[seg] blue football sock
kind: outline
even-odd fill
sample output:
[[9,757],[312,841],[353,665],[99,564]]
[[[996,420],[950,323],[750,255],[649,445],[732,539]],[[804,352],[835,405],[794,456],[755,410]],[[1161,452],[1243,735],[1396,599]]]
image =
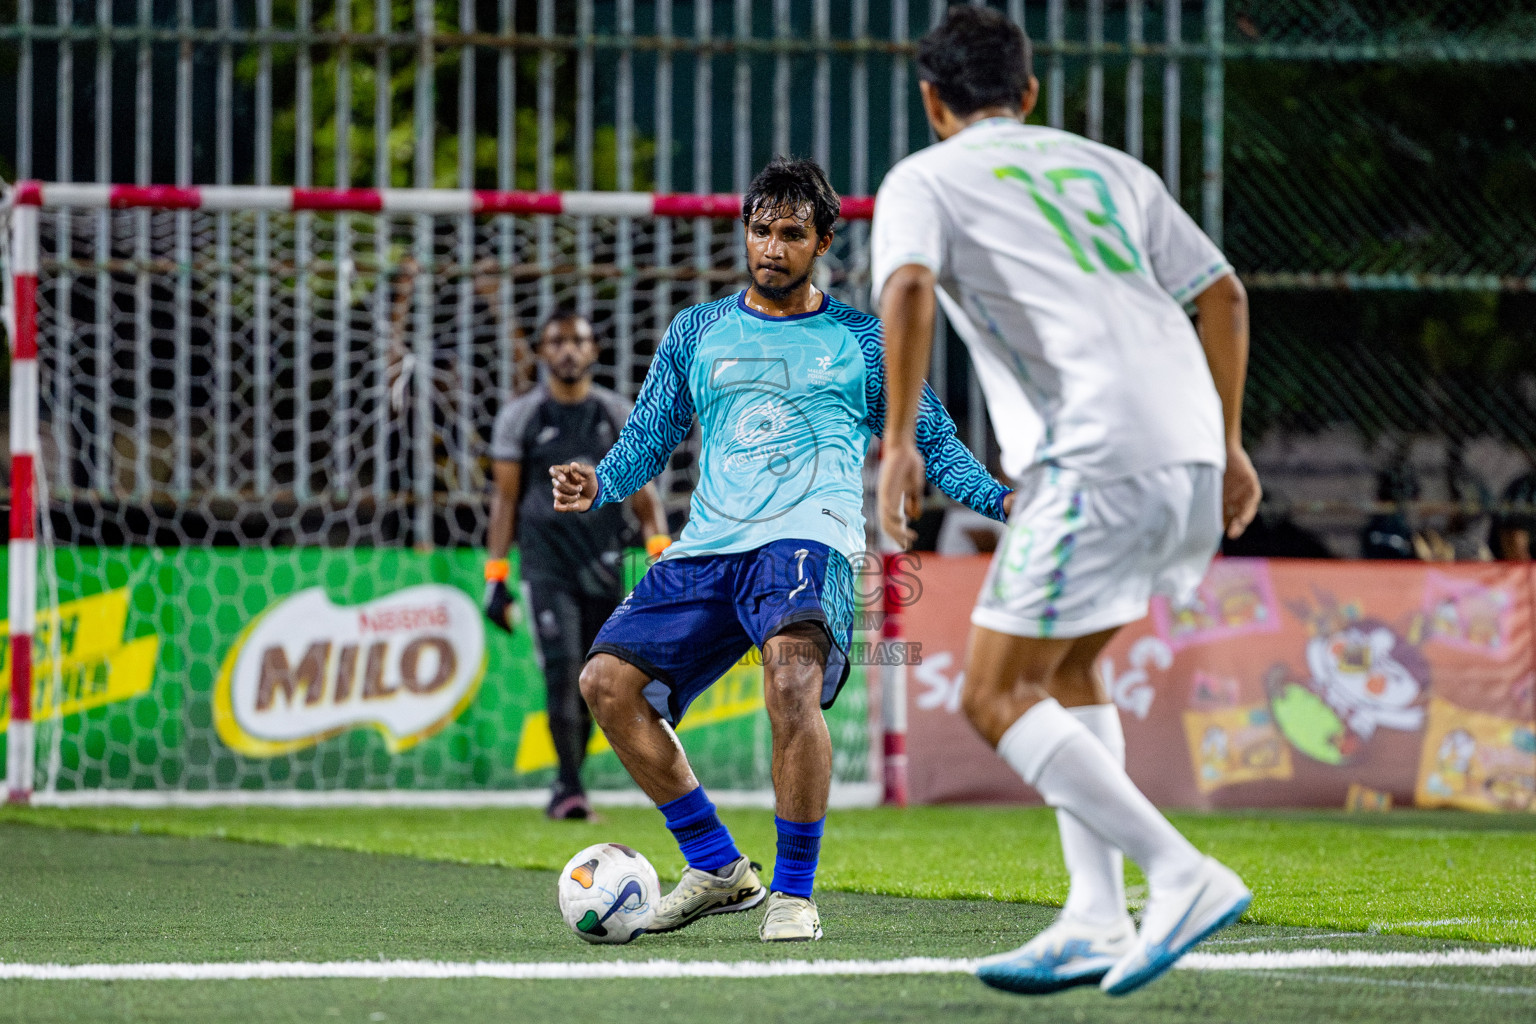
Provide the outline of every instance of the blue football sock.
[[741,855],[735,846],[731,836],[717,815],[715,807],[707,797],[701,786],[677,799],[658,806],[665,817],[667,826],[677,840],[689,866],[702,870],[714,871],[739,859]]
[[771,888],[788,895],[809,898],[812,894],[825,818],[809,823],[791,822],[776,816],[777,837],[777,854]]

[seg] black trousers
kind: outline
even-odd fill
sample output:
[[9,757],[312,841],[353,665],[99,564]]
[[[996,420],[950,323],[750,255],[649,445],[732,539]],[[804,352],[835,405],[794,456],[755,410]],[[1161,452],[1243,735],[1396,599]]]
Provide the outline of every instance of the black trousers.
[[527,581],[534,620],[533,629],[539,645],[546,684],[548,721],[559,764],[558,787],[566,792],[582,792],[580,772],[592,731],[591,715],[579,691],[579,678],[587,653],[599,630],[618,605],[618,595],[593,596],[551,580],[533,579]]

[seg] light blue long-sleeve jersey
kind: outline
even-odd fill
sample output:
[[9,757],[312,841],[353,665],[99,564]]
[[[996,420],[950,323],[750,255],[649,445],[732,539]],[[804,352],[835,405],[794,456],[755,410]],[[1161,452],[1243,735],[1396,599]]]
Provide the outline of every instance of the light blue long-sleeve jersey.
[[[618,440],[597,468],[598,504],[622,500],[657,475],[698,416],[702,435],[701,456],[689,520],[667,558],[748,551],[780,539],[816,540],[851,557],[865,547],[862,468],[871,438],[882,434],[885,420],[884,353],[880,320],[826,296],[817,312],[774,318],[750,309],[741,294],[681,310],[670,324]],[[1008,492],[956,437],[954,422],[925,385],[915,437],[930,478],[945,494],[992,518],[1003,520],[1002,502]]]

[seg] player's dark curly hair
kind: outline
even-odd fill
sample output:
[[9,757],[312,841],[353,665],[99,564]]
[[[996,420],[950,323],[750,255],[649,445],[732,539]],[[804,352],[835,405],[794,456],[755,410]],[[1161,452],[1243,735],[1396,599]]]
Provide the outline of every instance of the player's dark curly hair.
[[959,118],[984,108],[996,106],[1017,107],[1032,75],[1031,46],[1024,30],[1000,11],[968,4],[950,7],[946,19],[919,42],[916,60],[920,79],[932,84],[942,101]]
[[779,157],[773,158],[754,178],[742,198],[742,223],[748,224],[755,213],[785,211],[782,215],[790,214],[809,205],[818,238],[829,235],[840,213],[840,198],[830,184],[824,171],[814,160]]

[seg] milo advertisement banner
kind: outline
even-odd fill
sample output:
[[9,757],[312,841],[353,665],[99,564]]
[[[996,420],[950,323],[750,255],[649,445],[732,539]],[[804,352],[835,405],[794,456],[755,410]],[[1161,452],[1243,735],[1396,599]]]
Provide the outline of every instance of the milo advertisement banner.
[[[1123,629],[1102,655],[1098,669],[1122,715],[1131,776],[1156,803],[1180,807],[1337,806],[1380,808],[1399,804],[1497,811],[1536,811],[1536,639],[1533,635],[1533,574],[1522,566],[1493,564],[1345,563],[1227,559],[1215,562],[1191,604],[1179,608],[1159,599],[1146,619]],[[986,559],[924,560],[919,597],[903,613],[903,633],[922,644],[922,662],[911,670],[908,744],[914,800],[1031,800],[1035,797],[971,731],[959,710],[965,632]]]
[[[469,549],[422,553],[397,549],[68,549],[56,551],[57,609],[40,612],[34,651],[33,708],[38,727],[39,789],[51,776],[56,789],[305,790],[366,789],[481,790],[544,788],[557,763],[545,712],[545,684],[535,640],[524,621],[511,636],[489,624],[480,610],[483,554]],[[760,660],[748,656],[694,703],[677,730],[702,780],[718,789],[768,787],[768,740]],[[862,668],[857,668],[829,718],[840,782],[867,778],[867,713]],[[585,776],[592,789],[629,787],[631,782],[601,734],[595,731]],[[0,644],[0,729],[9,715],[9,644]],[[644,571],[644,559],[631,559],[631,581]]]
[[478,606],[461,591],[446,584],[419,584],[361,605],[337,606],[322,587],[308,588],[274,605],[251,622],[225,656],[214,690],[214,723],[220,738],[229,748],[252,757],[268,757],[297,750],[355,728],[376,728],[389,753],[398,753],[433,735],[464,712],[478,694],[486,666],[486,633]]

